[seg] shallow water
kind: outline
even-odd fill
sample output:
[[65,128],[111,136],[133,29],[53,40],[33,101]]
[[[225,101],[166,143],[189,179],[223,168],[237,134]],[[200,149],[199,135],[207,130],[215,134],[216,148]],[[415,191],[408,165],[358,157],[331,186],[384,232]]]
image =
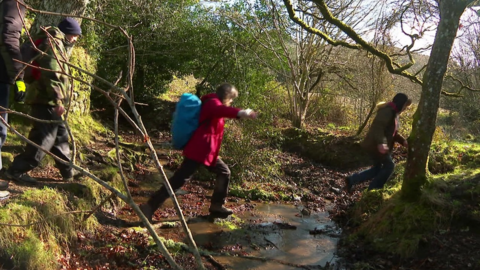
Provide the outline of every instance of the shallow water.
[[[341,231],[328,217],[328,212],[313,212],[310,216],[301,215],[302,205],[252,202],[254,206],[253,210],[241,211],[236,211],[237,214],[226,219],[213,218],[207,215],[209,203],[207,198],[211,195],[211,190],[205,190],[205,194],[197,190],[187,196],[177,196],[184,212],[202,202],[187,221],[197,246],[218,253],[234,253],[279,260],[293,264],[315,266],[323,266],[327,263],[334,263],[336,259],[335,253]],[[238,270],[244,270],[248,269],[261,270],[273,269],[278,270],[295,269],[299,268],[271,261],[266,262],[238,257],[213,255],[215,259],[229,269]],[[180,227],[165,229],[158,229],[159,236],[178,241],[189,243]],[[141,183],[140,189],[146,191],[152,191],[157,189],[161,182],[159,174],[153,174],[149,181]],[[246,204],[244,200],[232,203],[228,202],[228,207],[236,208]],[[158,221],[178,221],[178,217],[172,216]],[[140,203],[147,199],[143,196],[135,196],[135,202]],[[171,200],[167,200],[162,208],[172,208]],[[309,233],[315,229],[322,232],[315,235]]]
[[[292,264],[316,266],[323,266],[327,263],[335,262],[335,253],[340,231],[328,217],[326,212],[315,213],[310,216],[301,216],[300,211],[301,207],[281,204],[258,204],[253,211],[243,213],[237,216],[243,223],[239,224],[237,228],[229,229],[222,225],[205,218],[197,218],[190,220],[189,225],[197,245],[201,247],[209,247],[215,250],[222,247],[229,247],[224,252],[230,250],[234,252],[244,251],[252,256],[270,258],[287,262]],[[217,261],[231,269],[236,270],[253,269],[257,270],[270,269],[281,270],[298,268],[274,262],[264,262],[245,258],[226,256],[214,256]],[[283,228],[277,224],[288,224],[296,227],[295,229]],[[311,235],[309,232],[316,229],[325,232],[317,235]]]

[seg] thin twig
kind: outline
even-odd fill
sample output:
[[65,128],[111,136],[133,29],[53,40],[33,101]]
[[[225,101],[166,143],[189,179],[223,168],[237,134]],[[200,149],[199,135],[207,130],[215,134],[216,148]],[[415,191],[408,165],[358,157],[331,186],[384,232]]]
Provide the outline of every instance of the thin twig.
[[33,142],[24,136],[15,129],[8,124],[1,116],[0,121],[15,134],[20,137],[20,139],[49,155],[55,160],[61,164],[68,165],[100,184],[102,186],[110,191],[131,206],[143,222],[145,223],[148,230],[152,236],[155,242],[160,248],[161,251],[171,266],[176,269],[182,269],[174,260],[168,252],[165,246],[156,233],[154,229],[143,214],[136,204],[134,203],[127,197],[115,188],[110,185],[96,176],[82,168],[76,165],[66,161],[60,158],[44,148]]
[[[129,64],[128,68],[129,72],[128,85],[126,89],[117,87],[106,80],[69,63],[61,60],[54,54],[56,60],[76,69],[102,82],[104,82],[112,88],[120,92],[128,103],[136,119],[136,123],[112,100],[107,91],[104,91],[94,85],[94,89],[103,93],[121,114],[127,118],[132,125],[142,136],[145,142],[150,149],[157,168],[161,172],[164,179],[164,184],[170,196],[173,200],[174,204],[190,243],[193,248],[193,253],[200,269],[205,269],[202,260],[182,212],[177,200],[167,178],[162,166],[159,161],[157,156],[141,118],[136,109],[132,91],[130,97],[127,93],[128,90],[132,90],[132,79],[134,70],[133,64],[135,63],[135,53],[132,40],[125,30],[118,26],[113,25],[90,18],[82,16],[52,12],[47,12],[34,9],[27,5],[20,3],[30,10],[42,14],[55,15],[69,17],[76,17],[98,22],[118,30],[129,40]],[[78,170],[115,194],[130,205],[144,223],[167,260],[171,266],[177,269],[181,269],[168,252],[149,222],[138,207],[133,201],[130,196],[126,196],[105,182],[99,179],[94,175],[77,166],[59,158],[50,152],[27,139],[17,131],[10,126],[2,118],[1,121],[23,140],[48,154],[60,163],[69,165],[73,168]],[[66,74],[68,76],[86,84],[92,86],[93,85],[85,81]],[[130,191],[127,186],[127,193]]]
[[213,258],[213,256],[206,254],[202,254],[202,256],[206,258],[209,262],[219,270],[227,270],[227,268]]
[[264,236],[264,240],[271,244],[272,245],[278,250],[280,249],[276,246],[276,244],[271,241],[265,237]]
[[90,213],[83,218],[83,221],[85,221],[93,214],[101,208],[105,203],[111,199],[115,198],[116,196],[113,192],[111,195],[106,198],[90,211]]

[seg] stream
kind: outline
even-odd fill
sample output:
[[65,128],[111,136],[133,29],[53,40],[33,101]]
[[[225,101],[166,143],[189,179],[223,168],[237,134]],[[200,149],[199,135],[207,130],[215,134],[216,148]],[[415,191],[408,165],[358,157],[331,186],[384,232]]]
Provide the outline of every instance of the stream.
[[[248,269],[261,270],[273,269],[277,270],[298,269],[295,265],[312,266],[323,266],[337,262],[337,258],[335,254],[341,231],[328,217],[328,211],[316,212],[302,211],[303,207],[300,202],[292,203],[269,203],[235,199],[228,201],[226,205],[235,210],[235,214],[225,219],[213,218],[208,215],[209,199],[212,191],[210,186],[204,187],[195,183],[189,183],[184,187],[187,194],[177,196],[197,246],[215,253],[214,258],[228,269],[239,270],[244,270]],[[178,221],[172,202],[169,198],[162,207],[156,212],[155,223],[172,224],[172,228],[160,228],[156,231],[160,236],[177,241],[188,242]],[[153,173],[148,181],[142,181],[139,188],[133,193],[136,203],[146,202],[148,194],[159,187],[160,177],[157,173]],[[219,256],[218,253],[234,255],[245,255],[265,258],[274,260],[261,261],[237,256]],[[126,216],[119,216],[119,218],[129,220]]]

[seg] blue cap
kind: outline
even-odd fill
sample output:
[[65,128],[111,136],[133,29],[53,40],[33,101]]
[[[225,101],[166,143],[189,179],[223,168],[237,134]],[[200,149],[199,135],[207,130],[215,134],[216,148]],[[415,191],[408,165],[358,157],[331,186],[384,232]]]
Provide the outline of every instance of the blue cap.
[[67,17],[59,23],[58,27],[64,34],[71,35],[81,35],[82,33],[81,27],[80,26],[78,22],[74,19],[70,17]]

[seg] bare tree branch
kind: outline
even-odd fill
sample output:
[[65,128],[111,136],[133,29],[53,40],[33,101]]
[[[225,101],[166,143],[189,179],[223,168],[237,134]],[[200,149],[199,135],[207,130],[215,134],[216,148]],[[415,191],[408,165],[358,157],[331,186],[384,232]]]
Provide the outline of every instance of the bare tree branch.
[[460,88],[459,92],[464,89],[466,89],[473,92],[480,92],[480,89],[476,89],[469,86],[462,81],[458,78],[452,75],[453,74],[449,74],[444,78],[448,78],[460,84],[461,87]]
[[336,26],[354,40],[357,44],[348,43],[344,41],[334,40],[324,32],[312,27],[298,17],[295,13],[291,0],[283,0],[289,14],[289,17],[307,31],[319,36],[333,46],[341,46],[353,49],[360,50],[365,49],[374,55],[383,59],[390,73],[400,75],[407,78],[416,83],[421,84],[423,83],[421,79],[408,72],[407,69],[413,66],[414,62],[413,60],[403,66],[397,63],[386,53],[379,50],[360,37],[352,28],[333,16],[323,0],[313,0],[326,20]]

